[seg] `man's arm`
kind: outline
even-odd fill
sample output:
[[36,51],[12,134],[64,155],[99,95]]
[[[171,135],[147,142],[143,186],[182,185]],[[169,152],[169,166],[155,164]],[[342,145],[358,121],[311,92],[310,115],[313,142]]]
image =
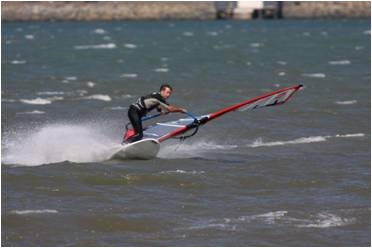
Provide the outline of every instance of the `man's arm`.
[[173,105],[168,105],[164,103],[160,102],[159,103],[158,112],[159,110],[164,114],[166,114],[170,112],[187,112],[187,110]]
[[170,112],[180,112],[184,113],[188,111],[187,110],[183,108],[178,107],[173,105],[167,105],[167,110]]

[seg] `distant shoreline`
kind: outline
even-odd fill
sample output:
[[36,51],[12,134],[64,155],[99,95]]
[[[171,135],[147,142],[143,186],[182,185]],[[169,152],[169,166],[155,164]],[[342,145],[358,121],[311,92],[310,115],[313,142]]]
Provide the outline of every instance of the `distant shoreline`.
[[[193,2],[106,2],[40,2],[1,2],[2,21],[6,22],[17,21],[105,21],[172,20],[215,20],[224,17],[221,19],[239,19],[235,8],[217,9],[215,2],[205,2],[203,1]],[[256,18],[262,19],[269,18],[298,19],[335,19],[346,18],[359,19],[370,18],[371,1],[353,1],[351,2],[279,2],[274,9],[272,8],[250,10],[252,14],[243,13],[245,20]],[[272,16],[266,14],[270,11],[276,13]],[[235,4],[239,5],[239,2],[230,2]],[[281,15],[276,15],[279,11]]]

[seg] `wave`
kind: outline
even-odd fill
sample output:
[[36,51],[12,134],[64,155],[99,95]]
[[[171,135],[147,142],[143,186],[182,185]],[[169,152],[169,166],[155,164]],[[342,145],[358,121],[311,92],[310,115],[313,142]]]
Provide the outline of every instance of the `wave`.
[[357,133],[355,134],[348,134],[342,135],[338,134],[333,137],[336,137],[346,138],[355,137],[363,137],[366,135],[363,133]]
[[35,99],[20,99],[19,101],[26,104],[37,105],[43,105],[50,104],[54,101],[58,100],[62,100],[65,98],[61,97],[58,97],[42,98],[39,97]]
[[158,72],[167,72],[170,70],[167,68],[157,68],[153,71]]
[[260,43],[250,43],[250,46],[254,48],[258,48],[262,46],[264,44]]
[[87,86],[91,88],[95,87],[96,83],[95,83],[91,81],[90,81],[86,83]]
[[204,171],[194,171],[196,170],[191,171],[187,171],[176,169],[178,170],[162,171],[158,174],[185,174],[196,175],[203,174],[206,172]]
[[355,218],[343,218],[334,214],[325,212],[322,212],[315,215],[312,220],[303,220],[304,224],[298,224],[297,227],[306,228],[325,228],[343,226],[355,223]]
[[121,74],[120,77],[121,78],[137,78],[138,76],[138,74],[134,73],[123,73],[125,74]]
[[27,61],[25,60],[14,60],[9,63],[13,64],[26,64]]
[[72,81],[76,81],[77,79],[77,77],[75,76],[68,76],[70,77],[65,77],[62,81],[62,83],[68,84],[69,83]]
[[237,220],[241,222],[250,222],[255,220],[259,220],[261,222],[268,224],[275,224],[275,222],[281,219],[287,215],[288,213],[288,211],[273,211],[275,212],[270,212],[262,214],[260,214],[249,216],[243,216],[238,218]]
[[98,28],[93,31],[94,34],[98,34],[102,35],[107,33],[104,29]]
[[53,209],[41,209],[39,210],[12,210],[11,213],[20,215],[35,214],[54,214],[58,213],[58,211]]
[[37,92],[37,95],[63,95],[66,93],[62,91],[44,91],[42,92]]
[[305,73],[301,75],[305,77],[316,78],[324,78],[327,76],[323,73]]
[[137,47],[137,45],[128,43],[127,43],[123,45],[125,46],[123,47],[130,49],[136,49]]
[[348,218],[344,218],[333,213],[327,212],[321,212],[309,215],[302,213],[297,213],[285,210],[278,211],[274,211],[260,214],[228,218],[229,217],[195,221],[195,223],[185,229],[189,230],[214,229],[223,230],[230,230],[234,231],[239,230],[245,230],[246,224],[252,224],[283,225],[301,228],[326,228],[350,225],[355,223],[356,219],[352,217]]
[[110,96],[109,95],[95,94],[96,95],[92,95],[84,97],[84,99],[95,100],[99,100],[108,102],[112,100]]
[[357,100],[350,100],[346,101],[337,101],[334,103],[341,105],[350,105],[358,103],[357,102]]
[[70,77],[65,77],[65,80],[70,81],[76,81],[77,79],[77,77],[75,76],[68,76]]
[[261,137],[256,140],[251,144],[245,145],[248,147],[254,148],[261,147],[282,146],[284,145],[303,144],[319,142],[323,142],[326,141],[331,138],[350,138],[359,137],[363,137],[366,135],[363,133],[357,133],[353,134],[345,134],[341,135],[339,134],[331,136],[316,136],[304,137],[292,140],[285,141],[281,141],[263,142]]
[[338,61],[329,61],[328,63],[331,65],[348,65],[352,63],[348,60],[340,60]]
[[282,65],[287,65],[287,62],[285,61],[276,61],[277,64]]
[[253,148],[257,147],[270,146],[277,146],[293,144],[301,144],[317,142],[321,142],[326,141],[326,138],[321,136],[314,136],[312,137],[306,137],[293,140],[285,141],[262,142],[262,138],[260,138],[255,141],[251,144],[247,145],[247,147],[251,147]]
[[78,50],[95,49],[114,49],[116,48],[116,44],[112,43],[108,43],[108,44],[89,45],[82,45],[74,46],[74,49]]
[[28,34],[24,36],[26,38],[24,39],[33,40],[35,38],[34,35]]
[[108,109],[115,110],[124,110],[129,109],[127,107],[117,106],[113,107],[111,107]]
[[33,111],[25,112],[19,112],[15,114],[45,114],[45,112],[44,111],[34,110]]

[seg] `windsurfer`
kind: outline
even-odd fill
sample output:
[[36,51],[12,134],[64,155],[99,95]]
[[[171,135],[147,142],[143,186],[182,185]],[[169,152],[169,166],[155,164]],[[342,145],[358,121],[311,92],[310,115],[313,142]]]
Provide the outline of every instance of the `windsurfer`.
[[187,112],[187,110],[182,108],[171,105],[166,100],[171,96],[172,92],[172,87],[168,84],[163,84],[160,88],[159,92],[154,92],[148,95],[139,97],[136,102],[130,105],[128,112],[128,116],[131,124],[134,130],[134,134],[125,141],[130,143],[141,140],[143,137],[142,117],[143,117],[149,112],[156,108],[156,109],[163,114],[167,114],[170,112]]

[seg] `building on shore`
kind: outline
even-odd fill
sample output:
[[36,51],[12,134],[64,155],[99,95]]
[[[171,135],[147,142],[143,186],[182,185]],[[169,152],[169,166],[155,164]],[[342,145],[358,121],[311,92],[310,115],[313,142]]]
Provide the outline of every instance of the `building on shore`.
[[287,19],[296,18],[370,18],[371,14],[371,1],[221,1],[217,2],[207,1],[178,2],[168,1],[148,2],[122,1],[118,2],[104,1],[60,1],[56,2],[52,1],[6,1],[1,3],[1,14],[2,21],[102,21],[125,20],[164,20],[168,19],[177,20],[203,20],[226,19],[248,20],[253,19],[266,19],[273,18],[278,19],[283,18]]
[[220,16],[228,16],[232,19],[242,20],[259,19],[282,19],[280,18],[291,19],[306,18],[310,19],[321,18],[370,18],[371,14],[371,1],[237,1],[235,2],[227,1],[225,2],[218,2],[220,7],[223,6],[234,6],[234,8],[229,7],[226,10],[216,7],[221,13],[225,12],[230,14],[220,14]]

